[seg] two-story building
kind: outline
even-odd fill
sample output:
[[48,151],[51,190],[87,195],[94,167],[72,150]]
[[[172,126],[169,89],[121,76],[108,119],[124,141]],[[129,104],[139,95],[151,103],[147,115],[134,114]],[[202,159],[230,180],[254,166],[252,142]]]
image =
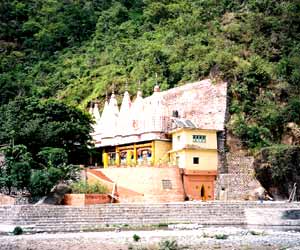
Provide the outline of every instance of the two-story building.
[[180,127],[170,132],[172,135],[172,149],[170,152],[170,161],[181,169],[181,173],[183,176],[183,182],[185,193],[189,199],[204,200],[212,200],[214,197],[214,185],[217,173],[218,165],[217,130],[205,130],[194,127],[196,126],[187,127]]

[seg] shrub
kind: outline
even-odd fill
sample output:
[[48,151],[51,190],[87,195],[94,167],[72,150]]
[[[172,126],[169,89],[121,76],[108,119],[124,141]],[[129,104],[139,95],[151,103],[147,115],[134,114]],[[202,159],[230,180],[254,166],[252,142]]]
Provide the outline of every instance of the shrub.
[[166,240],[159,243],[159,250],[179,250],[179,247],[176,240],[170,240],[172,241]]
[[71,185],[72,193],[76,193],[93,194],[104,194],[108,193],[108,189],[106,186],[102,185],[100,183],[90,184],[86,183],[88,182],[81,181],[80,182],[72,183]]
[[228,235],[222,234],[219,234],[215,235],[216,240],[217,239],[221,239],[224,240],[228,238]]
[[68,159],[68,156],[66,152],[63,148],[59,148],[45,147],[46,148],[42,148],[42,149],[37,155],[40,160],[42,164],[50,166],[54,166],[56,167],[65,163],[67,163]]
[[159,222],[158,227],[168,227],[169,224],[167,223],[160,223]]
[[49,177],[49,172],[48,174],[47,170],[37,170],[32,173],[30,180],[29,190],[32,196],[35,197],[39,197],[47,195],[55,184],[55,183],[52,182]]
[[21,227],[17,226],[18,227],[15,227],[12,233],[14,234],[12,235],[19,235],[23,234],[23,229]]
[[133,239],[136,243],[137,242],[141,239],[140,236],[139,236],[136,234],[133,235]]
[[259,232],[251,230],[249,233],[252,235],[256,236],[263,235],[264,235],[264,232]]

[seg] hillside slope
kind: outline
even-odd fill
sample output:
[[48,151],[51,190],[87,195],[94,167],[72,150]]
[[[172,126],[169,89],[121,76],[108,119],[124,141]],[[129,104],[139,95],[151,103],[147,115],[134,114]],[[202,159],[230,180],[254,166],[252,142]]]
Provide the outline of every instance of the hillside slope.
[[35,0],[25,1],[16,0],[0,2],[0,105],[4,104],[19,96],[35,96],[41,98],[55,97],[63,100],[67,103],[85,108],[91,99],[98,98],[103,101],[107,90],[111,93],[113,84],[120,99],[127,81],[131,93],[135,94],[138,80],[141,80],[144,94],[149,95],[155,82],[155,73],[163,90],[191,81],[205,78],[222,79],[230,82],[230,120],[227,125],[230,131],[241,140],[245,147],[256,149],[280,143],[286,124],[291,123],[300,124],[300,32],[300,1],[250,0],[246,1],[210,0],[201,1],[191,0],[123,0],[115,1],[87,0],[70,0],[66,1],[50,0]]

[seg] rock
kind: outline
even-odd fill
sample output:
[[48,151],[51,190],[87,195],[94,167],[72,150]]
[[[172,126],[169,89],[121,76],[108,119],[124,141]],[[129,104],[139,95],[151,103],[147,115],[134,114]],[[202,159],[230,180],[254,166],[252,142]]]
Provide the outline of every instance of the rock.
[[291,122],[289,123],[288,123],[284,129],[284,131],[281,142],[282,144],[295,145],[300,145],[300,126],[295,123]]
[[65,194],[71,191],[70,187],[68,185],[61,183],[54,187],[49,195],[44,197],[35,204],[38,205],[59,205],[61,204]]
[[273,198],[269,196],[266,190],[261,186],[257,188],[256,188],[250,192],[249,196],[249,200],[273,200]]

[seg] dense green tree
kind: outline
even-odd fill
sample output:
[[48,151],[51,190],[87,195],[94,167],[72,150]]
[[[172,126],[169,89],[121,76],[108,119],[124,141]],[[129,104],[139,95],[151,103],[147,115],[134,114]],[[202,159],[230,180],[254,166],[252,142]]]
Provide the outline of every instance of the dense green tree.
[[27,146],[28,151],[32,153],[34,159],[36,159],[38,153],[45,147],[50,147],[63,148],[67,153],[69,162],[76,163],[84,163],[88,156],[88,144],[91,139],[89,135],[91,128],[89,116],[76,108],[74,108],[55,100],[40,101],[36,99],[27,99],[21,98],[1,107],[0,114],[0,144],[4,144],[9,143],[12,139],[17,144],[23,144]]
[[31,155],[27,150],[26,146],[22,145],[14,145],[12,144],[8,146],[1,149],[1,151],[5,156],[5,160],[0,166],[0,187],[9,194],[13,191],[23,190],[29,186],[30,181],[31,169],[31,165],[33,161]]

